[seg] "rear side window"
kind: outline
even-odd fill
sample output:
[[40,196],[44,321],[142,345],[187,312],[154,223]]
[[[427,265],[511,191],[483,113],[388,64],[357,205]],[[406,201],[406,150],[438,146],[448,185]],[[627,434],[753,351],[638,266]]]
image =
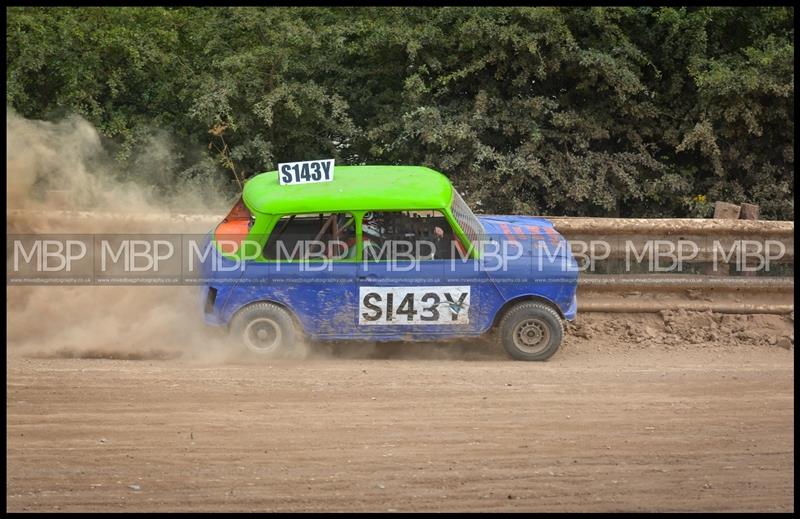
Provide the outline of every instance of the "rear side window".
[[349,213],[321,213],[319,214],[300,214],[283,216],[275,225],[264,248],[263,255],[265,259],[287,261],[322,259],[341,260],[356,259],[356,229],[354,216]]

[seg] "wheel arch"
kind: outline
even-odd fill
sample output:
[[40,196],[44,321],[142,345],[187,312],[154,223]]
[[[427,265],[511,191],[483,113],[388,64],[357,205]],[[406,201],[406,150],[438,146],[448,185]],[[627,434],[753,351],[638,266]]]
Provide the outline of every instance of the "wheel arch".
[[538,295],[522,295],[506,301],[496,313],[489,329],[495,329],[502,320],[506,313],[519,303],[528,302],[537,302],[542,303],[552,308],[559,316],[563,320],[565,320],[565,316],[560,307],[551,300],[545,297]]
[[230,314],[230,317],[227,321],[227,327],[230,328],[231,324],[235,320],[236,316],[246,309],[254,305],[264,303],[272,304],[281,308],[287,312],[292,320],[295,327],[302,331],[304,330],[304,326],[292,308],[282,302],[273,299],[265,298],[263,299],[253,300],[243,304]]

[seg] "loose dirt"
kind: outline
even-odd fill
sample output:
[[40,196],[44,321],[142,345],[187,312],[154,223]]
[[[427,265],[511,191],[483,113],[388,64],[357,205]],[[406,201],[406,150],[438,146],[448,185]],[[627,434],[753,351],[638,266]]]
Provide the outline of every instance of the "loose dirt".
[[[769,341],[793,333],[790,318],[757,316],[730,327],[725,316],[656,315],[622,316],[587,314],[571,330],[562,350],[546,363],[515,362],[487,344],[315,346],[308,358],[241,363],[186,356],[164,360],[116,360],[84,354],[38,358],[12,352],[7,355],[7,501],[8,511],[250,511],[497,511],[792,511],[794,504],[793,352]],[[671,345],[670,337],[690,334]],[[647,334],[629,334],[628,325]],[[705,336],[713,332],[720,334],[714,342]]]

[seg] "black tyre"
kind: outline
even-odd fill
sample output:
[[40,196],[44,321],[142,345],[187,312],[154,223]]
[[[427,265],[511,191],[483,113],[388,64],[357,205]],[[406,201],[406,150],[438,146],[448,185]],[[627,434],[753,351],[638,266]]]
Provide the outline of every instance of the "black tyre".
[[549,305],[538,302],[522,302],[511,308],[504,316],[498,325],[500,341],[508,354],[515,359],[530,361],[543,361],[552,356],[559,348],[563,338],[564,330],[561,318],[557,312]]
[[230,329],[233,337],[242,343],[246,350],[255,355],[266,356],[287,353],[294,348],[298,334],[291,316],[284,308],[272,303],[263,302],[252,304],[239,311],[232,320]]

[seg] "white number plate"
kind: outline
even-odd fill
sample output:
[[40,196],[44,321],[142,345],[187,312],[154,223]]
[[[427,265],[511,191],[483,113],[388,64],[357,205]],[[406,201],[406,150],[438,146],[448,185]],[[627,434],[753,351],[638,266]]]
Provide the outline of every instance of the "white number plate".
[[423,286],[419,287],[359,287],[359,325],[417,325],[421,324],[454,325],[469,324],[470,286]]
[[289,185],[332,181],[334,173],[334,159],[322,160],[298,162],[284,163],[278,164],[279,179],[280,185]]

